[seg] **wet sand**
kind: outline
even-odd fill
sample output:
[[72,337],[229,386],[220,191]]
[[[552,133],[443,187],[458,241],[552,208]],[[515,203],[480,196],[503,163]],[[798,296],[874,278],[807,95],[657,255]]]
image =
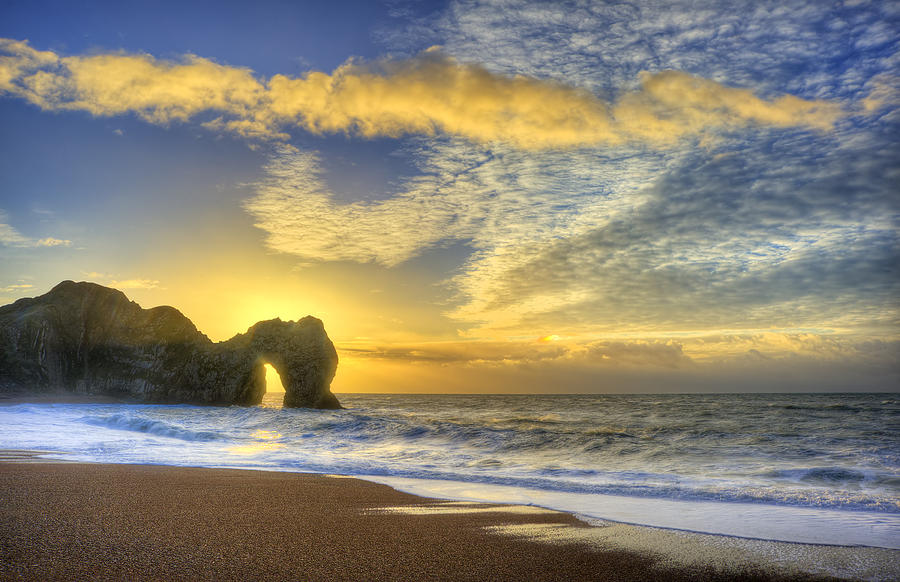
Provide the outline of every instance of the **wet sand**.
[[[695,535],[630,526],[592,527],[570,515],[541,509],[438,501],[405,494],[379,484],[343,477],[290,473],[136,465],[117,465],[21,461],[28,453],[6,451],[0,464],[0,579],[43,580],[625,580],[828,580],[833,578],[801,571],[787,563],[732,559]],[[697,540],[709,551],[695,560],[672,560],[654,549],[672,542],[666,535]],[[887,559],[897,556],[884,549],[877,555]],[[622,544],[630,536],[644,544]]]

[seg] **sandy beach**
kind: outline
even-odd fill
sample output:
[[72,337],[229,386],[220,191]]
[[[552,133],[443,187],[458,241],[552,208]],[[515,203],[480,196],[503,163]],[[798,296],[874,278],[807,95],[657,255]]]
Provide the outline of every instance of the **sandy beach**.
[[[697,580],[827,580],[832,578],[773,561],[733,560],[702,538],[719,538],[629,526],[592,527],[567,514],[537,508],[448,502],[421,498],[358,479],[309,474],[137,465],[119,465],[42,462],[27,453],[6,451],[0,467],[0,578],[7,580],[82,580],[86,579],[173,580]],[[842,561],[870,561],[861,578],[875,579],[897,553],[886,550],[825,548],[795,544],[775,544],[791,550],[795,564],[835,554]],[[688,561],[645,548],[647,543],[697,555],[700,560]],[[852,553],[842,557],[833,553],[841,549]],[[631,540],[631,546],[610,539]],[[702,546],[713,554],[695,551]],[[726,560],[709,559],[718,553]]]

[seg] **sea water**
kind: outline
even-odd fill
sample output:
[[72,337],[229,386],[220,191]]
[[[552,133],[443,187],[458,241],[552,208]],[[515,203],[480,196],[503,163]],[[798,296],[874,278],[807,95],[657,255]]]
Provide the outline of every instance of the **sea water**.
[[0,448],[42,450],[52,459],[307,472],[358,476],[418,494],[453,499],[532,504],[572,512],[588,518],[782,541],[900,548],[900,396],[891,394],[617,395],[339,395],[346,410],[330,411],[280,408],[280,394],[269,394],[261,407],[215,407],[107,404],[19,404],[0,407]]

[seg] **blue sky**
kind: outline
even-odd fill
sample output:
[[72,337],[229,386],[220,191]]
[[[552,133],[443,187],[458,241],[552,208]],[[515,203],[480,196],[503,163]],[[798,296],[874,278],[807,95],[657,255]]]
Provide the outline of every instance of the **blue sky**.
[[38,2],[12,0],[4,3],[4,34],[9,38],[29,39],[35,46],[70,54],[115,50],[150,53],[158,57],[179,57],[184,54],[211,55],[218,60],[237,66],[249,67],[261,74],[290,73],[299,74],[311,68],[330,70],[345,61],[349,55],[371,57],[382,53],[371,34],[374,28],[391,20],[391,8],[385,3],[358,1],[354,2],[272,1],[255,3],[208,1],[183,2],[95,1],[79,4],[64,1]]
[[7,301],[44,292],[61,279],[88,279],[122,288],[145,306],[167,303],[180,308],[214,339],[224,339],[264,317],[321,316],[345,357],[345,390],[416,390],[426,384],[449,390],[715,390],[738,383],[745,389],[893,389],[898,379],[898,54],[900,9],[892,2],[663,2],[507,2],[92,3],[6,2],[0,9],[0,73],[0,121],[0,286]]

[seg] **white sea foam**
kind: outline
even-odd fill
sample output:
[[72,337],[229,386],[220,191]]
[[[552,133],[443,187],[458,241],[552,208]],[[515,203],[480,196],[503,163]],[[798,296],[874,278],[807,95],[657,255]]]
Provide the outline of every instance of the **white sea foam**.
[[394,479],[393,485],[451,498],[532,504],[617,521],[767,539],[896,547],[900,538],[900,400],[875,395],[468,396],[341,395],[346,411],[282,410],[273,402],[261,407],[210,407],[98,404],[32,404],[0,406],[0,448],[46,450],[58,458],[85,461],[225,467],[369,476],[373,479]]
[[590,521],[594,519],[688,531],[776,541],[849,546],[856,545],[900,549],[900,515],[877,512],[847,511],[789,506],[703,501],[692,501],[547,491],[490,484],[375,476],[359,476],[364,479],[388,485],[396,489],[424,497],[519,505],[534,506],[578,514]]

